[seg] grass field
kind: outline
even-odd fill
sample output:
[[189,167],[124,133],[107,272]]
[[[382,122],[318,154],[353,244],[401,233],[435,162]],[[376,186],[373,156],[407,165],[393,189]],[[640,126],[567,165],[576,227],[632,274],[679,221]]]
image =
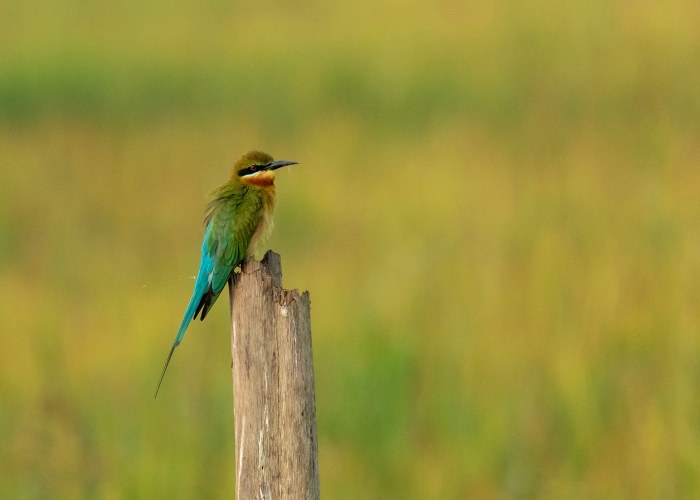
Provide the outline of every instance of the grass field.
[[598,498],[693,498],[700,495],[700,40],[697,1],[594,1],[352,2],[347,5],[315,2],[124,2],[113,5],[65,0],[33,4],[11,0],[0,5],[0,442],[0,498],[40,498],[233,498],[235,480],[228,310],[224,299],[204,323],[193,324],[174,359],[157,401],[152,393],[191,290],[198,262],[206,194],[227,178],[233,159],[252,147],[302,164],[279,174],[276,228],[269,246],[282,254],[285,287],[311,290],[322,495],[327,499]]

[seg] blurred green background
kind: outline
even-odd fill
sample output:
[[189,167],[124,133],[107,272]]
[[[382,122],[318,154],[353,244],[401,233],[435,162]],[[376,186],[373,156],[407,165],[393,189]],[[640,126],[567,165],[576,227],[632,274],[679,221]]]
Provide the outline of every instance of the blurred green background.
[[282,254],[285,287],[311,290],[322,494],[328,499],[595,498],[690,498],[700,495],[700,6],[696,0],[646,1],[537,0],[293,2],[259,1],[25,2],[7,0],[0,6],[0,498],[233,498],[235,481],[228,308],[224,299],[204,323],[194,323],[175,357],[157,401],[152,392],[194,283],[207,193],[227,178],[233,160],[252,147],[302,164],[279,173],[276,229],[269,246]]

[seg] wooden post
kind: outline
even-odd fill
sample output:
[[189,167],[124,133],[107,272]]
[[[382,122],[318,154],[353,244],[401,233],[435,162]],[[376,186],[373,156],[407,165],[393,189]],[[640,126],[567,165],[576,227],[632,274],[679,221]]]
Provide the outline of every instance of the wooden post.
[[269,251],[261,262],[249,260],[244,263],[241,274],[234,279],[234,286],[229,286],[232,327],[232,357],[236,466],[236,496],[237,500],[260,499],[320,499],[314,385],[310,324],[310,303],[308,290],[300,295],[297,290],[288,291],[281,288],[281,263],[279,255]]

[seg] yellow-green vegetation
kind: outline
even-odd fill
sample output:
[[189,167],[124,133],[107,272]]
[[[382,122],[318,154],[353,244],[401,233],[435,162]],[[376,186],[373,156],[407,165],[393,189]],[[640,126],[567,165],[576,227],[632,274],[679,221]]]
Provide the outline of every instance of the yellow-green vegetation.
[[0,441],[0,498],[233,498],[234,470],[228,312],[224,299],[204,322],[192,325],[156,401],[151,395],[191,291],[199,257],[205,194],[227,178],[232,161],[253,146],[302,164],[278,175],[277,223],[270,246],[283,255],[285,287],[311,290],[322,493],[328,499],[595,498],[691,498],[700,495],[700,38],[697,1],[574,1],[272,2],[9,2],[0,3]]

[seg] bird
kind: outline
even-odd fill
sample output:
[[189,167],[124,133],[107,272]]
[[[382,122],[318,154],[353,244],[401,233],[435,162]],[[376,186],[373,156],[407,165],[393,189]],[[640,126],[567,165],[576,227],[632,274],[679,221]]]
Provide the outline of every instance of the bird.
[[241,265],[248,256],[252,256],[269,235],[272,229],[272,216],[276,197],[274,181],[276,169],[298,163],[294,161],[276,161],[267,153],[253,150],[242,155],[234,164],[229,180],[210,194],[212,198],[205,212],[201,260],[192,295],[165,363],[155,393],[156,398],[174,351],[181,342],[190,323],[198,316],[203,320],[219,296],[237,266]]

